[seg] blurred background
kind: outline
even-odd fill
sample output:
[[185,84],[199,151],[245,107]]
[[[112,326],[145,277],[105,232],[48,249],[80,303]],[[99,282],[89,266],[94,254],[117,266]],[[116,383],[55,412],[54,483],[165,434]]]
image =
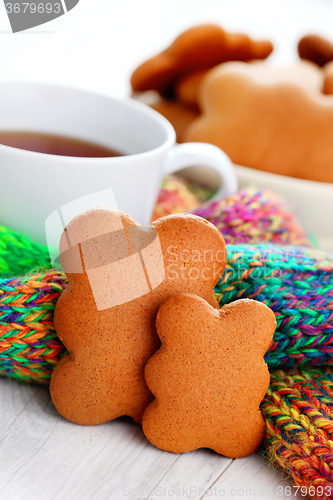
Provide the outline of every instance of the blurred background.
[[271,57],[277,64],[291,62],[297,59],[297,42],[305,34],[313,32],[332,39],[333,0],[107,0],[80,0],[79,4],[65,15],[51,22],[22,33],[12,34],[3,1],[0,5],[0,54],[1,80],[21,79],[70,85],[104,92],[119,97],[130,95],[129,78],[132,71],[142,61],[164,48],[183,30],[196,24],[208,22],[218,23],[227,30],[245,32],[253,37],[270,39],[274,45],[274,51]]
[[[80,0],[77,6],[66,14],[48,23],[21,33],[12,34],[5,8],[5,2],[0,2],[0,81],[20,80],[58,84],[100,92],[121,98],[131,96],[130,77],[134,69],[145,60],[164,49],[182,32],[192,26],[205,23],[217,23],[230,32],[243,32],[256,39],[267,39],[273,42],[274,50],[267,60],[277,65],[283,65],[298,61],[297,44],[304,35],[314,33],[333,41],[333,0],[131,0]],[[253,184],[259,187],[268,187],[281,194],[291,203],[291,209],[298,215],[309,232],[314,235],[320,247],[324,249],[333,250],[333,193],[331,184],[321,187],[317,183],[301,184],[293,179],[259,176],[253,171],[237,171],[240,188]]]

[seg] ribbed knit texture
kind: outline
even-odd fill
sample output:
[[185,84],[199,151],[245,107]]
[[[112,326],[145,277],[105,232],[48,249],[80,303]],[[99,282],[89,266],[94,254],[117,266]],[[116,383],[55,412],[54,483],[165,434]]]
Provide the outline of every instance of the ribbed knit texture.
[[312,246],[309,238],[297,219],[290,211],[280,196],[268,190],[261,190],[253,188],[247,188],[228,198],[216,201],[209,201],[191,212],[208,220],[220,230],[226,242],[232,244],[245,243],[249,244],[268,243],[279,245]]
[[[322,368],[277,370],[271,372],[271,379],[270,386],[262,403],[261,408],[266,424],[266,438],[265,447],[269,458],[274,464],[278,464],[294,481],[296,485],[300,486],[299,495],[321,500],[333,498],[333,369],[329,367]],[[295,496],[296,489],[292,488],[291,496]]]
[[[271,345],[265,356],[269,368],[288,366],[333,364],[333,261],[324,253],[304,248],[292,247],[285,249],[269,246],[228,245],[228,264],[224,275],[215,289],[217,298],[221,306],[234,300],[247,297],[266,303],[275,313],[278,325]],[[54,330],[53,323],[53,313],[56,302],[66,284],[66,276],[58,272],[49,272],[25,277],[21,279],[8,279],[0,280],[0,373],[21,380],[43,382],[48,382],[52,369],[64,350]]]
[[300,247],[283,247],[256,245],[258,246],[240,245],[236,246],[228,245],[228,265],[225,273],[215,289],[220,306],[241,298],[251,298],[264,303],[274,311],[277,321],[277,326],[272,345],[264,358],[270,368],[303,365],[324,365],[333,363],[333,257],[322,252]]
[[14,378],[21,381],[31,382],[48,383],[53,369],[64,351],[64,347],[58,338],[54,329],[53,316],[55,305],[66,283],[66,275],[52,270],[46,273],[29,276],[19,279],[6,279],[0,280],[0,374]]
[[48,250],[47,248],[37,244],[13,231],[3,226],[0,226],[0,275],[5,276],[9,276],[22,275],[37,267],[50,267],[50,260]]

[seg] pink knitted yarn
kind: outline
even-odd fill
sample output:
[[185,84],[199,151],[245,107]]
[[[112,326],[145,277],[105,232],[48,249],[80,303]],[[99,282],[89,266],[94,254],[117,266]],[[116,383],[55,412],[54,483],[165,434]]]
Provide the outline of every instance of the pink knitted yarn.
[[213,196],[213,191],[175,175],[170,175],[164,178],[152,218],[152,221],[158,218],[171,214],[180,213],[192,210],[200,205]]
[[252,188],[248,188],[227,199],[216,201],[209,201],[191,212],[208,220],[216,226],[222,233],[226,242],[234,244],[245,243],[249,244],[266,243],[285,245],[314,246],[295,216],[290,213],[281,198],[277,195],[267,190],[260,190]]

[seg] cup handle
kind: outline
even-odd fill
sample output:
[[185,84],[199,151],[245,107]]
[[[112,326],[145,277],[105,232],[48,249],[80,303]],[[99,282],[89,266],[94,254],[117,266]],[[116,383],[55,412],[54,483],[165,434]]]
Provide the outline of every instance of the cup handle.
[[221,149],[213,145],[206,143],[186,143],[174,146],[170,151],[164,166],[164,175],[168,175],[186,167],[201,165],[213,168],[219,175],[221,181],[220,186],[213,199],[219,199],[231,196],[237,192],[238,184],[234,168],[230,159]]

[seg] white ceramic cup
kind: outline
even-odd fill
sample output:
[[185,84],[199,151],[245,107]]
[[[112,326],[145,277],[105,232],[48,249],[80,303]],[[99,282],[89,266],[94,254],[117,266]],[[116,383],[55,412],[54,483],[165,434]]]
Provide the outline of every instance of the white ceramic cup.
[[0,223],[32,238],[37,242],[45,243],[45,221],[51,213],[79,199],[104,190],[112,190],[119,209],[129,214],[141,224],[149,223],[163,176],[192,165],[202,165],[215,169],[221,181],[217,196],[226,197],[236,192],[237,182],[233,167],[228,157],[217,147],[208,144],[192,143],[175,145],[175,132],[169,122],[156,112],[143,104],[130,99],[122,101],[106,96],[75,89],[28,83],[0,83],[0,131],[30,131],[61,135],[89,141],[115,149],[126,155],[121,157],[97,158],[68,157],[38,153],[0,145]]

